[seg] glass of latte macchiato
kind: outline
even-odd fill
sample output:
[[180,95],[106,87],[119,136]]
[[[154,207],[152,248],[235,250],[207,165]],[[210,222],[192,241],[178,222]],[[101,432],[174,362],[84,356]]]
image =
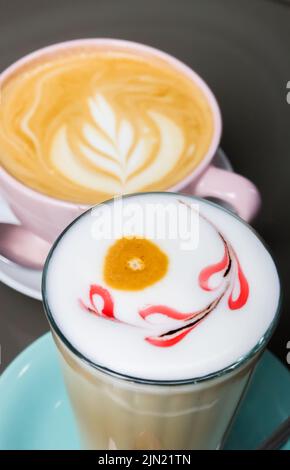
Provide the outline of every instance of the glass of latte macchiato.
[[83,447],[91,449],[218,449],[222,447],[231,423],[246,389],[255,366],[277,322],[280,298],[280,286],[275,264],[260,238],[246,223],[230,212],[208,201],[176,193],[161,192],[134,194],[100,204],[79,217],[63,232],[55,243],[46,262],[43,278],[43,296],[45,309],[59,354],[67,389],[79,428]]
[[66,225],[91,206],[114,196],[139,191],[180,190],[190,186],[190,191],[200,196],[211,196],[224,200],[233,206],[242,217],[248,220],[255,214],[259,204],[259,195],[254,185],[239,175],[215,168],[210,164],[219,144],[221,132],[221,116],[215,97],[202,79],[188,67],[169,55],[153,48],[124,40],[102,39],[87,39],[72,41],[50,46],[28,55],[11,66],[0,75],[1,98],[0,113],[0,174],[1,190],[15,214],[26,228],[52,243]]

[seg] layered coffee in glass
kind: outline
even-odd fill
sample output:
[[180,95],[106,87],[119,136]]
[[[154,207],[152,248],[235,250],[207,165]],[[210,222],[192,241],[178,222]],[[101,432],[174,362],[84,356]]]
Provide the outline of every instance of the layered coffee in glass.
[[67,389],[79,428],[83,446],[90,449],[218,449],[222,447],[256,364],[277,322],[280,294],[280,284],[275,264],[260,238],[248,225],[229,211],[205,200],[173,193],[143,193],[110,200],[88,211],[71,224],[56,241],[46,263],[43,280],[43,293],[45,309],[59,353]]

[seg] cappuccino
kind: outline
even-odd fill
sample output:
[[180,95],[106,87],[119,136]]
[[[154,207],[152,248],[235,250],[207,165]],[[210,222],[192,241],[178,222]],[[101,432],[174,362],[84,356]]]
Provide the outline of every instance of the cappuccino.
[[214,119],[209,103],[202,89],[171,63],[156,55],[118,46],[105,46],[86,44],[68,48],[63,47],[28,60],[5,79],[1,86],[0,131],[0,160],[3,166],[13,177],[34,190],[55,198],[76,203],[91,204],[107,199],[115,195],[139,191],[163,190],[172,187],[194,171],[208,151],[214,133]]

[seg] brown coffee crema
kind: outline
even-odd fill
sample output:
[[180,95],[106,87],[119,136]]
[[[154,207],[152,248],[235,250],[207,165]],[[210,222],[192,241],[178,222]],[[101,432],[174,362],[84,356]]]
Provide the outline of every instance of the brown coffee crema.
[[117,240],[109,249],[106,255],[103,271],[104,279],[107,285],[116,289],[130,291],[135,291],[144,289],[162,279],[167,272],[169,261],[167,256],[156,244],[151,241],[141,237],[124,237]]
[[85,204],[97,203],[114,195],[140,191],[164,190],[172,187],[194,170],[208,151],[213,135],[214,125],[212,112],[206,98],[201,90],[178,70],[162,59],[123,50],[104,50],[89,46],[47,54],[24,65],[1,84],[0,135],[0,159],[4,168],[19,181],[40,192],[58,199]]

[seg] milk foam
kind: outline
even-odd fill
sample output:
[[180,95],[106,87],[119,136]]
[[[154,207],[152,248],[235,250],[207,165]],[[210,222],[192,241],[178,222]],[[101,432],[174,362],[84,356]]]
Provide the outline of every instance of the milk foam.
[[[193,249],[184,249],[181,238],[152,240],[169,259],[167,274],[156,283],[142,290],[136,291],[117,290],[105,284],[103,270],[107,251],[114,244],[115,240],[124,236],[124,227],[127,222],[128,235],[132,236],[132,226],[124,219],[123,228],[119,228],[112,239],[93,237],[94,225],[101,215],[106,226],[120,216],[120,206],[109,202],[88,212],[75,222],[56,245],[48,264],[45,285],[45,293],[51,314],[58,328],[71,344],[84,356],[95,363],[120,373],[146,379],[169,380],[201,377],[227,367],[249,352],[261,339],[274,319],[278,307],[280,291],[278,275],[272,259],[258,237],[241,221],[219,207],[200,200],[174,194],[157,193],[132,196],[123,199],[123,209],[138,204],[142,210],[149,204],[172,205],[178,207],[184,204],[188,211],[196,211],[196,206],[192,207],[192,203],[198,204],[198,243]],[[177,224],[176,216],[169,215],[170,224]],[[143,236],[138,226],[134,231],[137,237]],[[162,223],[159,216],[157,223]]]

